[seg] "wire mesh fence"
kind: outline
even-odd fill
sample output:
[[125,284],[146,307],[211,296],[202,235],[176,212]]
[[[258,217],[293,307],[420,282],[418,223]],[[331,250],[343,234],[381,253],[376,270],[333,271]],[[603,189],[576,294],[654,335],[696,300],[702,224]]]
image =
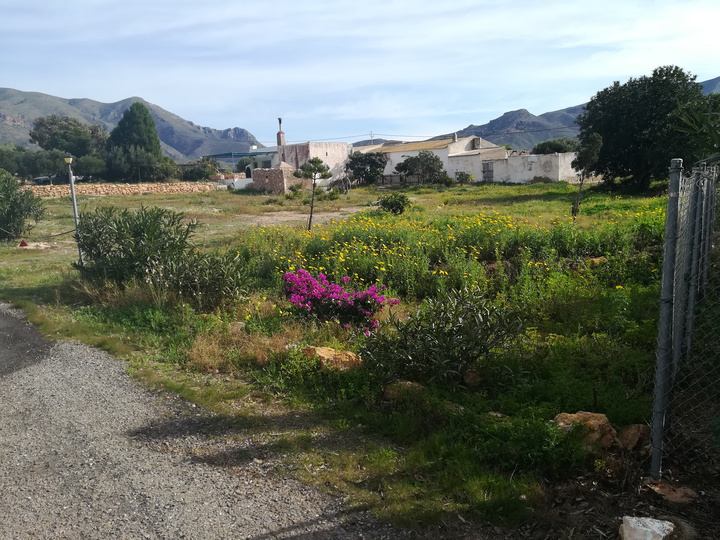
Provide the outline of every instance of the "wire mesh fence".
[[714,249],[717,239],[716,214],[718,165],[712,162],[695,166],[685,175],[681,160],[675,159],[671,164],[662,283],[653,419],[651,476],[657,480],[661,477],[663,458],[681,454],[685,458],[718,451],[720,440],[720,326],[720,250]]

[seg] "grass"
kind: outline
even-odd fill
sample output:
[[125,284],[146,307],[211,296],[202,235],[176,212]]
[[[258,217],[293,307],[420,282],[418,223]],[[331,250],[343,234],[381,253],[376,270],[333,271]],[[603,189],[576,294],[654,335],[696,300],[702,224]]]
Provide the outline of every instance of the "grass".
[[[250,441],[253,450],[273,457],[279,469],[348,498],[350,504],[368,508],[382,517],[414,528],[458,517],[517,525],[542,508],[545,485],[592,469],[574,436],[562,436],[547,421],[560,411],[595,410],[605,413],[618,427],[650,417],[650,396],[665,199],[629,194],[618,196],[593,187],[586,191],[577,221],[568,216],[577,188],[564,183],[519,186],[415,187],[407,190],[364,188],[318,204],[315,211],[337,217],[307,231],[282,222],[288,211],[307,212],[301,197],[283,198],[227,192],[119,197],[80,197],[79,208],[90,212],[98,205],[158,206],[183,212],[203,222],[193,241],[202,249],[234,249],[245,256],[252,281],[250,296],[222,312],[200,314],[185,306],[157,305],[144,286],[106,287],[82,283],[70,266],[78,254],[70,236],[53,237],[42,250],[0,245],[0,297],[22,306],[50,337],[85,341],[128,359],[130,371],[150,385],[164,387],[217,413],[215,435],[237,443]],[[345,372],[320,370],[317,363],[300,352],[307,345],[358,350],[371,344],[360,331],[333,323],[297,318],[281,293],[283,272],[301,268],[336,281],[347,274],[356,288],[382,283],[402,304],[380,314],[381,332],[392,332],[393,317],[402,321],[431,298],[443,303],[453,289],[474,286],[498,308],[521,312],[526,326],[503,351],[496,351],[476,366],[476,383],[422,381],[422,387],[392,400],[383,396],[388,381],[371,366]],[[73,226],[69,198],[47,200],[48,215],[33,231],[32,236],[58,234]],[[372,203],[392,190],[407,194],[414,205],[399,217],[373,210]],[[247,460],[250,454],[213,456],[214,464]],[[346,207],[366,209],[349,218]],[[382,361],[397,362],[390,354]]]

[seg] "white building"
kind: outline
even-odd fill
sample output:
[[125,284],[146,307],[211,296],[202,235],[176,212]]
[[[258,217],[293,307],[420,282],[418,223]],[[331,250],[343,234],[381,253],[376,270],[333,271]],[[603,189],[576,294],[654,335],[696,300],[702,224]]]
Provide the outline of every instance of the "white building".
[[455,178],[459,172],[467,173],[473,175],[476,181],[512,183],[527,183],[533,181],[575,181],[577,174],[570,164],[575,157],[575,153],[537,155],[532,155],[526,152],[510,151],[503,147],[474,136],[408,143],[363,146],[352,149],[361,153],[378,152],[385,154],[388,159],[383,175],[391,178],[395,174],[396,166],[410,156],[416,156],[422,151],[430,151],[439,157],[448,176]]

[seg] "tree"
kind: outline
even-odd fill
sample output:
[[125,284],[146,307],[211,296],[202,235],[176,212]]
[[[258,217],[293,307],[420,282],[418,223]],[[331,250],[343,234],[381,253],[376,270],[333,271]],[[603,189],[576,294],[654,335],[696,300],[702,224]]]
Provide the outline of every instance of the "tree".
[[601,135],[603,143],[593,169],[605,177],[605,181],[609,183],[617,177],[632,176],[632,182],[644,189],[648,187],[652,177],[663,178],[667,175],[668,164],[672,158],[679,157],[692,162],[699,152],[698,142],[687,134],[675,129],[680,111],[708,112],[713,102],[703,94],[701,85],[695,82],[695,77],[674,66],[663,66],[655,69],[650,77],[631,78],[624,85],[617,82],[596,94],[575,121],[580,127],[579,141],[581,145],[587,145],[593,133]]
[[58,150],[71,154],[76,157],[80,157],[94,153],[100,155],[104,152],[106,139],[108,135],[99,124],[90,125],[75,118],[52,114],[39,117],[35,119],[33,129],[30,133],[30,142],[38,145],[45,150]]
[[550,139],[536,144],[531,151],[531,154],[548,154],[559,153],[576,152],[579,146],[579,142],[571,138],[563,137],[561,138]]
[[689,134],[696,142],[699,148],[699,158],[706,158],[710,157],[717,158],[720,151],[720,94],[711,94],[707,97],[710,101],[710,112],[705,112],[686,110],[681,110],[678,115],[680,123],[677,127],[679,131]]
[[117,147],[128,149],[133,146],[140,148],[145,152],[156,157],[158,160],[162,156],[161,145],[154,121],[147,107],[141,103],[135,102],[124,112],[122,117],[118,124],[111,132],[108,141],[108,148]]
[[442,160],[432,152],[427,150],[422,150],[415,156],[403,156],[407,158],[396,166],[395,172],[406,176],[417,176],[419,183],[445,183],[447,175],[443,167]]
[[315,196],[315,192],[317,181],[321,179],[328,179],[332,177],[328,166],[319,158],[315,157],[303,164],[299,170],[295,171],[294,175],[301,178],[312,179],[312,190],[310,212],[308,224],[308,231],[311,230]]
[[354,178],[368,184],[373,184],[382,179],[383,173],[388,160],[387,156],[380,152],[372,152],[364,153],[356,152],[350,156],[345,167],[345,171],[352,174]]
[[579,212],[579,210],[582,193],[583,185],[586,178],[594,175],[599,153],[603,143],[601,135],[593,133],[584,139],[583,143],[578,149],[577,155],[572,162],[572,167],[579,171],[580,180],[578,192],[575,200],[572,206],[572,214],[574,220]]
[[161,147],[155,124],[146,106],[138,102],[134,102],[124,113],[116,128],[112,130],[107,141],[108,157],[107,162],[109,175],[116,179],[126,179],[136,176],[136,181],[141,182],[144,177],[149,180],[156,179],[158,172],[158,166],[162,156]]
[[0,240],[8,241],[19,237],[31,229],[32,225],[27,223],[28,219],[32,219],[36,222],[40,220],[44,213],[44,206],[42,200],[35,197],[31,191],[22,189],[18,181],[7,171],[0,169]]

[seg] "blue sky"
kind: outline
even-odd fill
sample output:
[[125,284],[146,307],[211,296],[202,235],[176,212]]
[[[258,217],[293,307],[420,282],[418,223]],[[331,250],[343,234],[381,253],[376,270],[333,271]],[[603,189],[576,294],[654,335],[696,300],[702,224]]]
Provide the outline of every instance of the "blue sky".
[[720,19],[720,0],[491,1],[479,0],[366,0],[361,2],[277,0],[270,2],[235,0],[0,0],[0,86],[70,98],[88,98],[107,103],[138,96],[197,124],[218,129],[242,126],[266,144],[274,144],[279,115],[288,141],[367,139],[371,133],[409,140],[455,131],[471,124],[482,124],[507,111],[523,108],[537,114],[581,104],[614,81],[650,74],[656,66],[675,64],[704,80],[720,76],[720,34],[712,25]]

